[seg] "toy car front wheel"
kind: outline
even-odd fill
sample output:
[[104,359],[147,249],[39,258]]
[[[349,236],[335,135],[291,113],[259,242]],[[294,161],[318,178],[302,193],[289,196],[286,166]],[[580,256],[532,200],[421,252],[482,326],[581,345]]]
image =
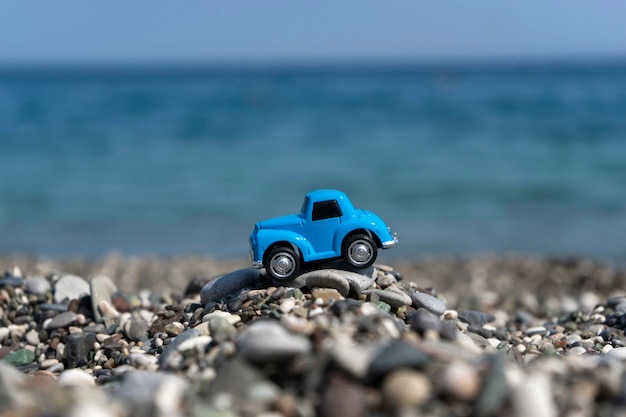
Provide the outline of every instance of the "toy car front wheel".
[[348,237],[344,242],[342,248],[342,255],[343,259],[353,266],[359,268],[366,268],[370,266],[375,262],[377,255],[377,248],[375,244],[369,236],[364,234],[356,234]]
[[283,281],[292,279],[296,276],[300,269],[300,259],[296,252],[292,248],[286,247],[276,247],[267,254],[265,265],[266,272],[274,279]]

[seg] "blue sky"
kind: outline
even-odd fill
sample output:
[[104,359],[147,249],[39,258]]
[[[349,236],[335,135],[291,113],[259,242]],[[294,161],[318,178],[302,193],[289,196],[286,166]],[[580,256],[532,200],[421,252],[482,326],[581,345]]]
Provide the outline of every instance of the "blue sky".
[[293,0],[225,1],[111,1],[69,0],[58,2],[21,0],[4,3],[0,8],[0,62],[119,62],[136,63],[160,61],[174,62],[245,61],[391,60],[409,60],[538,58],[542,59],[569,58],[626,57],[626,0],[538,0],[508,1],[504,0],[386,1],[362,0],[358,1],[322,0],[303,2]]

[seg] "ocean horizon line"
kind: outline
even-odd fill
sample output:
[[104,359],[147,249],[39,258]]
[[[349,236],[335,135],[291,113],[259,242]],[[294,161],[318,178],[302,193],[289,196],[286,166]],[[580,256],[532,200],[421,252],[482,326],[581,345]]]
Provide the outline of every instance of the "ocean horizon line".
[[520,71],[554,71],[585,70],[596,71],[600,69],[615,70],[626,70],[626,56],[607,56],[589,57],[540,57],[468,58],[422,59],[309,59],[259,60],[233,59],[215,60],[144,60],[138,61],[120,60],[98,61],[63,60],[55,61],[0,61],[0,73],[26,72],[31,73],[78,73],[91,72],[116,74],[132,72],[149,73],[160,73],[164,72],[185,74],[242,73],[287,72],[336,73],[387,72],[410,72],[448,70],[474,72],[495,71],[499,72]]

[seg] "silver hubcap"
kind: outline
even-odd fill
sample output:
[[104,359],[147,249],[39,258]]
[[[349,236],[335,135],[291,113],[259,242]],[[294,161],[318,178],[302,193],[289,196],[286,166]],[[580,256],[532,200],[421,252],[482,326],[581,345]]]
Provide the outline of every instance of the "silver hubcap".
[[270,267],[275,275],[281,278],[288,277],[294,271],[295,265],[295,259],[289,253],[281,252],[273,256],[270,262]]
[[351,260],[356,264],[361,265],[366,264],[370,260],[372,256],[373,250],[372,246],[367,241],[363,240],[357,240],[351,244],[348,251],[348,254]]

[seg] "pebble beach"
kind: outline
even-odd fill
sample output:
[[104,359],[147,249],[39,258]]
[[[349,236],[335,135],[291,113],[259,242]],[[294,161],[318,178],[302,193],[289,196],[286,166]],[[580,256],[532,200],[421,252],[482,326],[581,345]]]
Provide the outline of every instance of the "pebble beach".
[[584,258],[553,258],[518,255],[489,255],[460,258],[418,258],[354,270],[336,261],[306,272],[290,282],[273,282],[260,270],[249,269],[245,260],[218,260],[202,257],[159,258],[112,255],[99,260],[53,259],[19,255],[0,257],[0,416],[86,416],[96,417],[155,416],[264,416],[269,417],[348,416],[609,416],[626,415],[626,270]]

